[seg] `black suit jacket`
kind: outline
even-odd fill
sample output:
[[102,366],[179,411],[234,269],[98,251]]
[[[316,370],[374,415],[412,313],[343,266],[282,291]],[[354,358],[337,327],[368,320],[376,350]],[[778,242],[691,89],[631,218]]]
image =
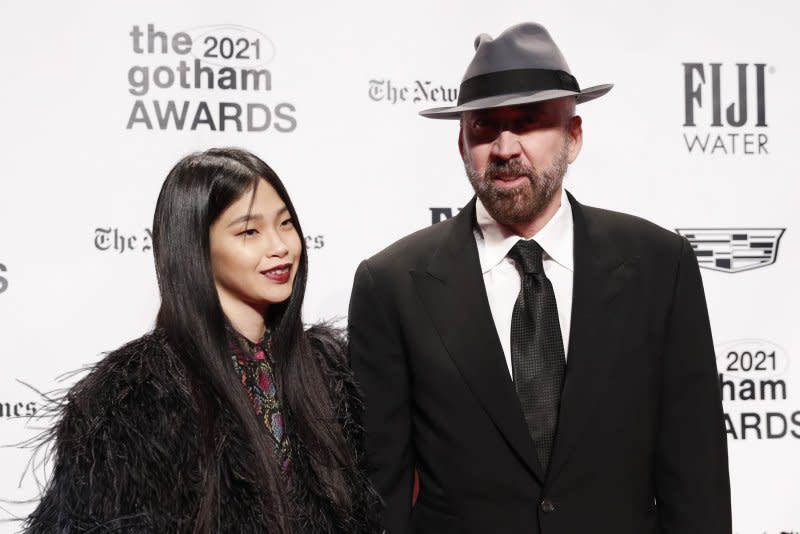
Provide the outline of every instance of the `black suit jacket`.
[[[574,222],[574,280],[571,329],[558,427],[549,471],[545,473],[537,459],[490,312],[473,235],[475,199],[454,218],[412,234],[360,264],[355,277],[349,317],[351,363],[365,395],[367,446],[374,482],[386,501],[385,524],[390,533],[628,534],[731,534],[730,495],[725,434],[714,352],[700,273],[688,241],[640,218],[579,205],[571,196]],[[413,470],[420,476],[420,495],[412,509]]]

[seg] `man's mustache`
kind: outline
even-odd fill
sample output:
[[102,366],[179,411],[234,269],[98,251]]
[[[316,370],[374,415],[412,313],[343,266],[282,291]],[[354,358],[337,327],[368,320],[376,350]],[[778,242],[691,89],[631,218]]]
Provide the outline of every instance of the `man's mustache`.
[[532,168],[522,164],[517,160],[510,160],[503,162],[490,162],[484,171],[484,178],[487,180],[493,180],[505,176],[513,176],[517,177],[522,176],[526,176],[530,179],[533,179],[537,177],[536,171]]

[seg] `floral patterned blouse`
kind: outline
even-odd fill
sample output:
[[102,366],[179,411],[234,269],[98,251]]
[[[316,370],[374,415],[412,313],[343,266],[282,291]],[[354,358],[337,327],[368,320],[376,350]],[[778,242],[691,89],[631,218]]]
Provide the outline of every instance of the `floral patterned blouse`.
[[284,471],[287,472],[290,463],[289,446],[277,391],[273,369],[274,362],[271,350],[271,340],[268,331],[258,343],[254,343],[229,327],[228,330],[234,365],[237,373],[241,378],[241,382],[245,388],[257,415],[262,419],[273,440],[276,453]]

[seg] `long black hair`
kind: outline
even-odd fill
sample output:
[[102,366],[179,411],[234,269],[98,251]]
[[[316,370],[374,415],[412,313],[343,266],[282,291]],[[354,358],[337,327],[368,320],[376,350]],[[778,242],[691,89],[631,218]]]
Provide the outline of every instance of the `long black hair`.
[[171,347],[185,363],[200,410],[200,423],[204,454],[202,459],[203,493],[196,515],[195,533],[218,531],[219,468],[213,431],[222,410],[230,413],[241,426],[254,459],[253,474],[263,498],[263,512],[275,526],[276,534],[291,533],[294,514],[280,467],[263,421],[259,420],[233,367],[225,325],[226,319],[218,297],[211,268],[209,234],[210,226],[229,205],[266,181],[286,205],[303,246],[290,298],[283,303],[269,305],[265,321],[272,334],[276,379],[283,410],[291,431],[309,452],[312,468],[319,483],[312,490],[332,505],[337,514],[345,515],[354,507],[349,481],[358,468],[336,419],[325,376],[304,331],[301,313],[307,278],[307,250],[296,211],[283,184],[273,170],[259,158],[245,150],[224,148],[189,155],[177,163],[165,180],[156,205],[153,226],[154,255],[161,300],[156,327],[164,331]]

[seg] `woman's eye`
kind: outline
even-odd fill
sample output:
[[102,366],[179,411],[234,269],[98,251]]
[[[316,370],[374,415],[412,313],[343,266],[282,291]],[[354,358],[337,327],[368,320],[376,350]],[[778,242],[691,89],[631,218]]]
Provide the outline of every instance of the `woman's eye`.
[[280,224],[282,228],[289,228],[293,227],[293,220],[290,218],[282,221]]
[[237,236],[244,236],[249,237],[258,234],[258,230],[251,228],[249,228],[237,234]]

